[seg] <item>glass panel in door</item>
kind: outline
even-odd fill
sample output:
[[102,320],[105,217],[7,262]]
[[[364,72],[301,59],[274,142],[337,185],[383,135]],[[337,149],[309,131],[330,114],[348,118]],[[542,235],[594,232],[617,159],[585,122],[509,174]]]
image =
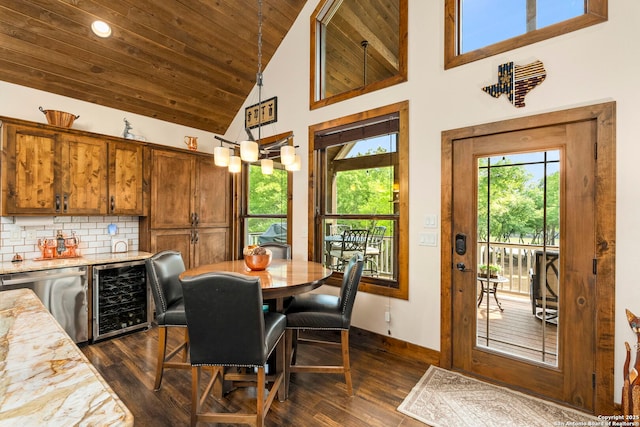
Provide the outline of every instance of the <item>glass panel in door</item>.
[[560,291],[560,207],[559,150],[480,157],[477,162],[477,292],[476,327],[477,345],[482,349],[555,367],[558,367],[558,325],[560,321]]

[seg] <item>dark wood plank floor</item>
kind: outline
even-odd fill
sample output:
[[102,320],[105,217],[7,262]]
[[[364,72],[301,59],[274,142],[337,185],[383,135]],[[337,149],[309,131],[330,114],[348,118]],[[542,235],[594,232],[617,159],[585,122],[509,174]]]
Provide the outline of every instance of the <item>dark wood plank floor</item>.
[[[282,402],[275,400],[266,418],[266,426],[342,426],[346,427],[393,426],[423,426],[425,425],[395,410],[428,368],[427,363],[392,354],[378,347],[373,340],[351,331],[351,355],[354,396],[346,395],[343,375],[302,373],[293,374],[288,401]],[[84,353],[134,415],[136,426],[179,426],[188,425],[190,417],[190,372],[185,370],[166,370],[160,391],[152,391],[157,347],[157,330],[153,328],[135,333],[82,347]],[[239,390],[227,394],[220,402],[212,398],[208,401],[220,410],[229,411],[245,411],[252,408],[254,401],[247,405],[248,396],[255,397],[255,389]],[[325,349],[300,345],[299,363],[333,363],[339,361],[339,356],[332,347]],[[170,333],[170,340],[176,342],[178,335]]]

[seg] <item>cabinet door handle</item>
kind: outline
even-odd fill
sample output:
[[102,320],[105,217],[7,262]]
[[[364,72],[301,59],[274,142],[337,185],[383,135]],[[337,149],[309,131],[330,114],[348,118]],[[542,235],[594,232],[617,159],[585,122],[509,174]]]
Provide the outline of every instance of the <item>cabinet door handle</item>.
[[65,214],[68,210],[68,196],[69,195],[65,194],[63,196],[63,212],[65,212]]
[[111,196],[110,201],[110,206],[111,212],[114,212],[115,210],[115,200],[114,196]]
[[194,243],[198,243],[199,239],[199,233],[196,229],[196,231],[194,231],[195,238],[194,239]]
[[195,216],[196,216],[195,212],[192,212],[191,215],[191,225],[192,227],[195,226]]
[[194,232],[192,229],[190,232],[190,243],[193,244],[194,242]]
[[60,196],[61,195],[57,194],[55,196],[55,210],[56,212],[60,212],[60,206],[61,202],[60,200]]
[[194,213],[195,219],[195,226],[198,226],[199,224],[199,215],[196,213]]

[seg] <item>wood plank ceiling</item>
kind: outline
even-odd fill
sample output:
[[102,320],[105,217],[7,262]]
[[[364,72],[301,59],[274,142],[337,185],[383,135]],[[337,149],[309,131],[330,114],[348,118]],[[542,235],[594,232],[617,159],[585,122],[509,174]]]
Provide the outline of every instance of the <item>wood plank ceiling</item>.
[[[258,62],[257,55],[258,9],[257,1],[215,0],[0,0],[0,80],[203,130],[223,134],[255,84]],[[263,0],[262,61],[264,69],[304,5],[306,0]],[[113,35],[107,39],[96,37],[89,28],[94,19],[101,19],[112,25]],[[58,109],[50,104],[43,108]]]

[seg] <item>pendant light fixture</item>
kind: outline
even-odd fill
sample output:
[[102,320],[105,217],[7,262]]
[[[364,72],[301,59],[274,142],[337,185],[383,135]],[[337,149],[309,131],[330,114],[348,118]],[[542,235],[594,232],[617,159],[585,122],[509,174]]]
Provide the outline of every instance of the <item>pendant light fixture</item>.
[[228,169],[229,167],[229,172],[233,173],[237,173],[241,172],[241,157],[234,155],[232,156],[231,157],[230,155]]
[[[228,166],[229,172],[236,173],[241,171],[242,162],[252,163],[258,161],[262,153],[263,157],[260,161],[262,174],[268,175],[273,173],[274,165],[273,161],[269,156],[270,151],[275,149],[280,148],[280,163],[286,166],[287,170],[300,170],[300,164],[299,158],[295,153],[295,147],[288,144],[292,136],[287,137],[276,142],[261,146],[262,108],[262,88],[263,84],[262,63],[262,0],[258,0],[258,70],[256,76],[256,83],[258,90],[258,110],[260,111],[258,119],[258,137],[256,142],[249,128],[245,129],[249,138],[239,143],[227,140],[221,137],[215,136],[220,142],[220,146],[214,147],[214,162],[216,166]],[[297,157],[298,159],[297,169],[293,166]],[[232,148],[221,145],[224,143],[229,144]],[[239,152],[239,156],[235,155],[237,149]]]
[[301,160],[299,155],[295,154],[293,157],[293,161],[289,164],[284,166],[287,171],[299,171],[301,168]]
[[229,166],[230,154],[230,149],[222,145],[222,141],[219,146],[214,147],[213,151],[214,157],[214,163],[216,166],[227,167]]
[[263,158],[265,159],[261,159],[261,172],[265,175],[269,175],[273,174],[273,167],[274,163],[272,159]]
[[281,163],[286,166],[291,164],[294,162],[295,158],[295,149],[294,147],[289,145],[285,145],[280,148],[280,151]]

